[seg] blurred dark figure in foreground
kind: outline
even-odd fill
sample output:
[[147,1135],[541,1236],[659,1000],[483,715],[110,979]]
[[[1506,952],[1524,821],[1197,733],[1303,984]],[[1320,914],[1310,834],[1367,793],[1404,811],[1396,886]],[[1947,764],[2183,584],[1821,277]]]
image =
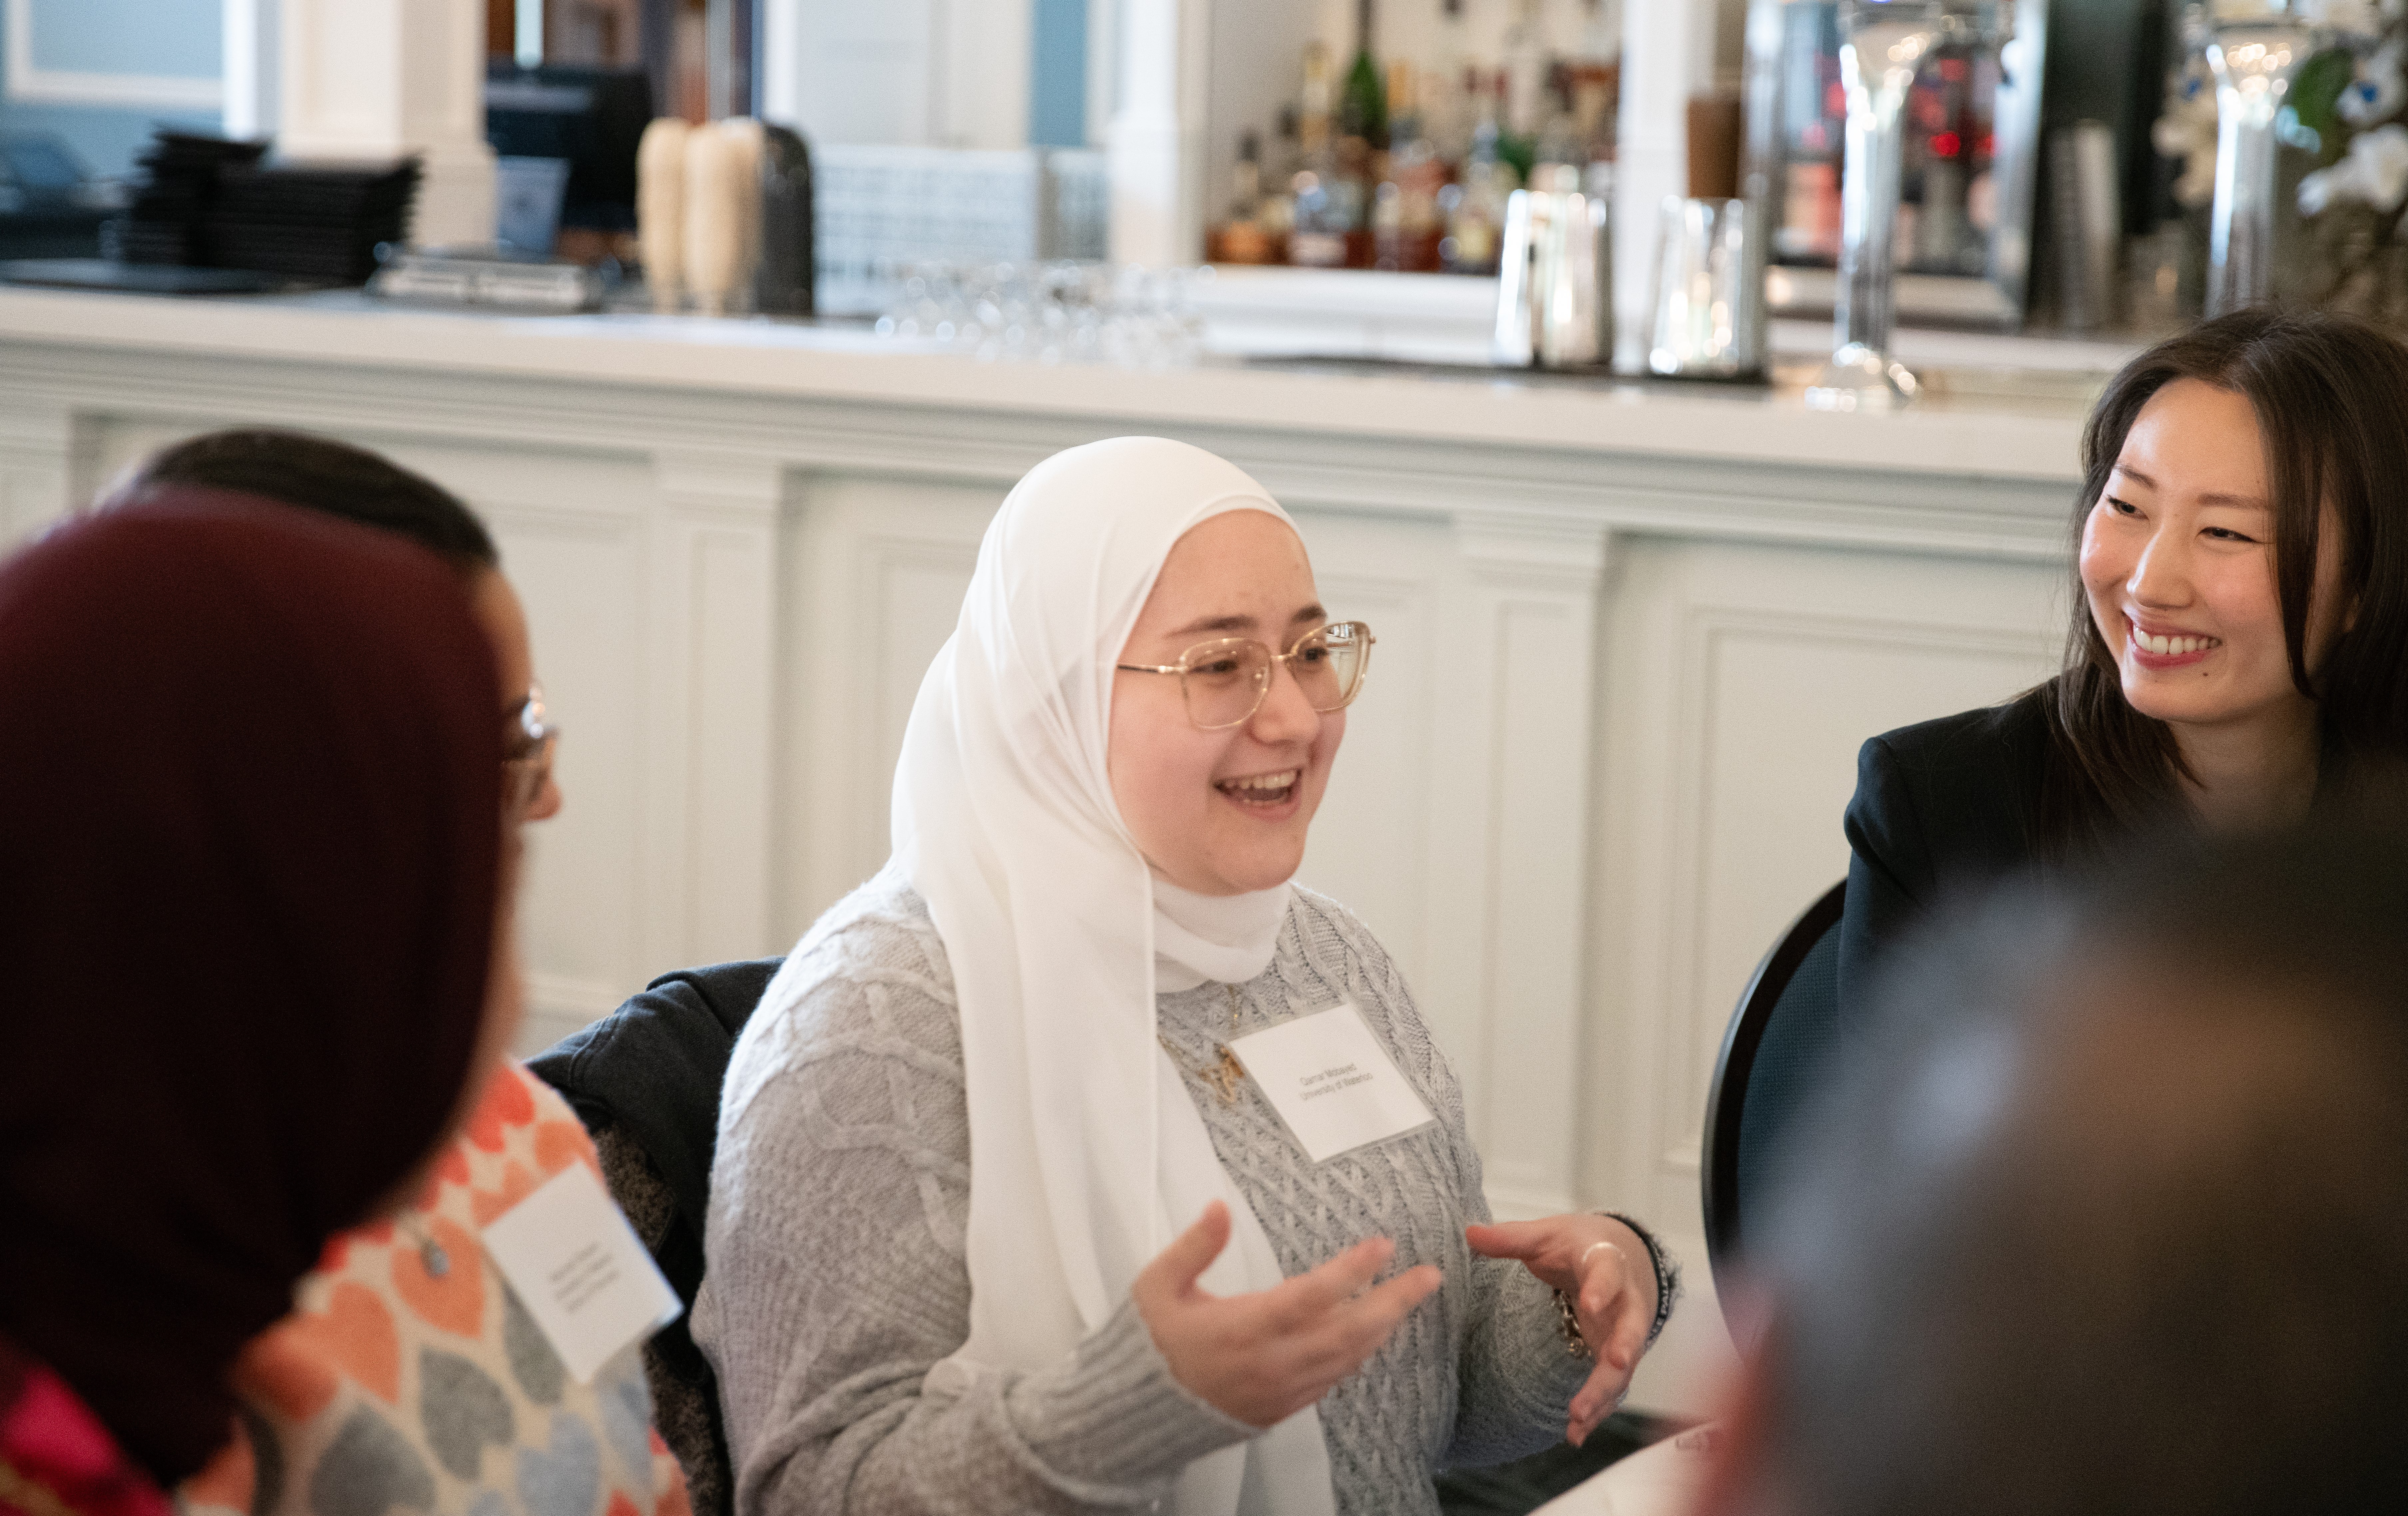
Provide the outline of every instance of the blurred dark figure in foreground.
[[2125,870],[2086,896],[2008,904],[1900,959],[1870,1056],[1849,1071],[1799,1153],[1759,1266],[1766,1326],[1719,1436],[1703,1512],[1817,1516],[2328,1513],[2408,1509],[2408,854],[2401,838],[2363,836],[2186,849]]

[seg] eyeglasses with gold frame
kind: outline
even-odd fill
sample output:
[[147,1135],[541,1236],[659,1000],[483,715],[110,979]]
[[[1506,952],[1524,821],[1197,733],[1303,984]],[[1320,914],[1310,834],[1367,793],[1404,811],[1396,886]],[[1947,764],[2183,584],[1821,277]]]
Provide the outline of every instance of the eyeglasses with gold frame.
[[1284,652],[1276,652],[1257,639],[1240,637],[1216,638],[1189,648],[1175,664],[1158,665],[1118,664],[1118,670],[1178,676],[1190,722],[1202,730],[1226,730],[1250,722],[1268,697],[1276,665],[1284,665],[1313,709],[1325,713],[1343,708],[1359,694],[1374,638],[1366,623],[1349,621],[1325,624],[1304,634]]

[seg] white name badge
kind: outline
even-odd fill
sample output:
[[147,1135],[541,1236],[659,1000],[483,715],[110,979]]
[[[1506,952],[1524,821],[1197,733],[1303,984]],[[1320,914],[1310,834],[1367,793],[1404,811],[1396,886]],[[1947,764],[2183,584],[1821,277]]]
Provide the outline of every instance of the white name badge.
[[1388,1055],[1354,1004],[1347,1002],[1233,1039],[1228,1046],[1314,1163],[1434,1123],[1434,1116]]
[[577,1381],[585,1385],[615,1354],[676,1319],[682,1305],[600,1182],[583,1164],[572,1164],[484,1229],[482,1244]]

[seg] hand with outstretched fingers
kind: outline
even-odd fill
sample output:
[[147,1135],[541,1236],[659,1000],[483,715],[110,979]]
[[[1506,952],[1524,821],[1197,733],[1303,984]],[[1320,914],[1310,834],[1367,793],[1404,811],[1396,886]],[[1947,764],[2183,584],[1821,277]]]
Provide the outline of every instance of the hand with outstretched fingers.
[[1394,1256],[1395,1245],[1385,1237],[1368,1238],[1311,1271],[1260,1292],[1219,1297],[1200,1288],[1198,1278],[1228,1243],[1232,1224],[1226,1207],[1218,1200],[1138,1275],[1130,1293],[1153,1338],[1181,1386],[1238,1421],[1267,1429],[1317,1400],[1357,1369],[1385,1343],[1407,1314],[1440,1287],[1440,1270],[1421,1265],[1375,1286],[1372,1281]]
[[1572,1215],[1466,1228],[1470,1250],[1483,1256],[1520,1260],[1540,1281],[1572,1300],[1583,1337],[1595,1353],[1595,1367],[1571,1402],[1566,1437],[1577,1447],[1622,1402],[1644,1348],[1656,1309],[1656,1278],[1644,1243],[1629,1226],[1604,1215]]

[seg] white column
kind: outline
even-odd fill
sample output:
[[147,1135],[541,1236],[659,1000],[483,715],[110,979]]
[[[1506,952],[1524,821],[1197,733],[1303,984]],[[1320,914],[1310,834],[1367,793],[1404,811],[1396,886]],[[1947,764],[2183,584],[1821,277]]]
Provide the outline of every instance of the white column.
[[224,0],[222,23],[222,133],[231,138],[249,139],[274,135],[278,120],[280,53],[277,0]]
[[1110,247],[1113,260],[1159,266],[1194,264],[1201,260],[1205,85],[1210,31],[1210,0],[1128,0],[1120,17],[1121,88],[1108,144],[1111,202]]
[[1625,7],[1614,238],[1617,367],[1641,369],[1654,277],[1655,236],[1662,199],[1687,193],[1686,104],[1690,97],[1713,87],[1716,7],[1710,0],[1651,0]]
[[418,154],[423,166],[411,239],[421,245],[489,243],[494,233],[494,157],[484,140],[482,92],[485,23],[483,0],[282,0],[280,151],[294,159],[361,160]]
[[762,0],[758,34],[760,46],[753,64],[760,82],[761,118],[765,121],[799,130],[802,120],[802,50],[805,45],[799,0]]

